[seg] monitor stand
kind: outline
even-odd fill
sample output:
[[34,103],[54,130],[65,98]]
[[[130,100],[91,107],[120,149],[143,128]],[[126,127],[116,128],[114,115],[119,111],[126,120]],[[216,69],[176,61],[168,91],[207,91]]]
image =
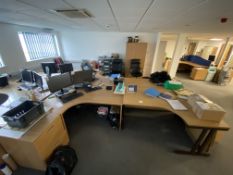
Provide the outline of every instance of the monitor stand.
[[76,83],[74,86],[75,89],[79,89],[83,88],[83,83]]

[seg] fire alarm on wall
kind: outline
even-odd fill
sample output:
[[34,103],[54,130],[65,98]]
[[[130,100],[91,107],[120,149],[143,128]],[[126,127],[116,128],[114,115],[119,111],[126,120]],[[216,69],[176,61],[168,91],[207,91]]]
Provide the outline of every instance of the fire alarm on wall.
[[221,19],[221,23],[226,23],[228,19],[229,18],[224,17],[222,18]]

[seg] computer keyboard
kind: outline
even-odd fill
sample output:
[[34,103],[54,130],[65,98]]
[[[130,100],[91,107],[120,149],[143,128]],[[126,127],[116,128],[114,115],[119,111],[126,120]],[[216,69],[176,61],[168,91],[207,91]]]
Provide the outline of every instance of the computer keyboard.
[[86,93],[87,93],[98,90],[102,89],[102,87],[98,86],[96,87],[86,88],[84,89]]
[[65,96],[61,97],[60,98],[63,103],[66,103],[79,97],[85,95],[81,92],[75,92],[77,93],[72,93]]

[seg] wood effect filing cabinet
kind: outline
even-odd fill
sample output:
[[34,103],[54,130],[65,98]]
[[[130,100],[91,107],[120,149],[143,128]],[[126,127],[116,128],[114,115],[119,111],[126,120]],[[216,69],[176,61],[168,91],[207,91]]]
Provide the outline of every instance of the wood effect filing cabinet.
[[[46,168],[46,162],[50,155],[51,155],[55,148],[61,145],[65,145],[69,143],[69,139],[66,127],[62,116],[57,116],[56,118],[47,125],[45,129],[41,130],[40,129],[40,125],[38,128],[38,132],[40,132],[39,134],[37,133],[33,134],[33,132],[26,137],[26,140],[25,138],[19,139],[7,138],[5,137],[0,139],[1,144],[4,148],[13,158],[20,166],[37,169],[40,170],[45,170]],[[37,135],[37,137],[33,136]],[[36,129],[35,132],[37,132]]]
[[147,47],[147,43],[140,42],[142,43],[127,43],[126,53],[125,64],[125,72],[126,76],[130,77],[130,63],[131,59],[138,58],[136,59],[140,59],[141,72],[143,72],[145,60],[146,59]]

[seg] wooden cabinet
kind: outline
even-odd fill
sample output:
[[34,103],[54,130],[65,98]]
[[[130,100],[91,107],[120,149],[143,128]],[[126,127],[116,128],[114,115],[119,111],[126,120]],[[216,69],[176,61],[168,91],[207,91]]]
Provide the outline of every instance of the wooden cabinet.
[[[2,145],[8,153],[10,153],[13,158],[20,166],[37,169],[41,170],[45,170],[46,168],[46,161],[57,146],[61,145],[65,145],[68,144],[69,140],[68,134],[65,125],[64,121],[62,116],[57,116],[54,120],[50,122],[46,128],[46,129],[41,130],[39,134],[35,133],[36,137],[31,140],[29,139],[20,139],[4,138],[0,138],[0,141]],[[32,136],[28,137],[29,138]]]
[[208,73],[208,69],[202,68],[193,68],[190,76],[191,78],[191,79],[195,80],[199,80],[204,81],[205,80]]
[[130,76],[130,60],[136,58],[141,60],[140,65],[141,63],[141,71],[143,72],[146,55],[147,49],[147,43],[127,43],[126,53],[125,64],[125,72],[126,76]]
[[63,125],[62,118],[60,117],[54,121],[39,137],[35,140],[34,144],[40,156],[45,160],[48,158],[56,147],[62,144],[64,144],[68,143],[68,137],[65,126]]

